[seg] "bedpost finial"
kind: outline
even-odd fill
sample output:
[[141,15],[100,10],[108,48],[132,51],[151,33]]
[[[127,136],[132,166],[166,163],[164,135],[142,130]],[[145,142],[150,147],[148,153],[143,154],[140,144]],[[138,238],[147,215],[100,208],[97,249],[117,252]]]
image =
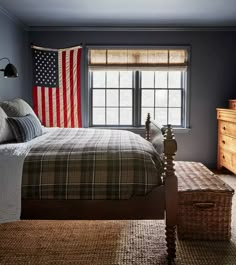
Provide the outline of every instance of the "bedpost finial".
[[150,122],[151,116],[150,118],[150,113],[148,113],[147,116],[145,124],[146,132],[146,140],[150,141],[150,126],[151,120]]
[[169,124],[167,124],[167,127],[165,132],[166,138],[167,139],[173,139],[174,137],[173,131],[171,125]]
[[145,124],[146,129],[149,129],[150,119],[151,119],[150,114],[149,112],[147,115],[147,116]]

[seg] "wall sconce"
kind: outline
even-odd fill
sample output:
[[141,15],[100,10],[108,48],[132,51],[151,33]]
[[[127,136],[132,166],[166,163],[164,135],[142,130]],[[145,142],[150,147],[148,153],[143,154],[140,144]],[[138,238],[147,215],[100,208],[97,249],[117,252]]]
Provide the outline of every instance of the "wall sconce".
[[12,64],[11,64],[9,59],[6,57],[4,57],[0,59],[0,61],[6,59],[4,60],[8,60],[8,63],[4,69],[0,69],[0,71],[3,71],[4,73],[4,78],[7,78],[18,77],[18,73],[16,67]]

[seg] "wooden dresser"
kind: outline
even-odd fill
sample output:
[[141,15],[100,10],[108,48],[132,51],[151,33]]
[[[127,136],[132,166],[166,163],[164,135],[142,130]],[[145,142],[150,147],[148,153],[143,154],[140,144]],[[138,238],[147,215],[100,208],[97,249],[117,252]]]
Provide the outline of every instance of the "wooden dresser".
[[225,109],[217,108],[218,130],[218,155],[217,168],[220,169],[224,167],[236,174],[236,109]]

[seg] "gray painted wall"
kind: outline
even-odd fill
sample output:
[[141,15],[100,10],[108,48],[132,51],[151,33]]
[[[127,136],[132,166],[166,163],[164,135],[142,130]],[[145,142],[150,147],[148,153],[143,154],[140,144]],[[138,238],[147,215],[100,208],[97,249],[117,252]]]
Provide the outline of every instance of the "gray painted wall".
[[[5,79],[3,76],[3,72],[0,72],[0,101],[5,100],[12,99],[18,97],[26,99],[30,103],[32,102],[31,95],[31,81],[29,79],[29,69],[28,65],[29,59],[28,32],[24,31],[21,25],[18,24],[0,10],[0,35],[1,33],[0,42],[0,58],[4,57],[8,57],[12,63],[16,66],[19,74],[19,78],[11,78]],[[6,64],[8,63],[7,60],[2,60],[0,63],[0,68],[5,68]]]
[[[211,167],[215,167],[216,163],[217,145],[217,132],[216,107],[228,107],[228,99],[236,99],[236,77],[235,73],[236,65],[236,32],[230,31],[158,31],[112,31],[35,31],[27,32],[19,25],[0,10],[0,30],[1,34],[0,45],[0,58],[4,57],[8,57],[17,68],[19,73],[19,78],[13,79],[4,79],[2,71],[0,74],[0,100],[11,99],[16,97],[20,97],[32,104],[32,84],[30,48],[29,47],[30,43],[34,43],[46,47],[59,48],[73,46],[80,44],[81,42],[86,45],[191,45],[190,97],[190,124],[191,130],[187,133],[177,133],[176,137],[178,141],[178,150],[177,159],[182,160],[187,160],[200,161]],[[82,76],[81,80],[83,89],[85,81],[85,73],[82,62]],[[0,69],[6,65],[6,61],[0,61]],[[81,91],[83,96],[86,91]],[[84,111],[84,118],[86,115],[86,111]]]
[[[236,44],[236,33],[228,31],[197,31],[153,32],[149,31],[141,32],[128,32],[122,31],[113,32],[103,31],[99,32],[83,31],[33,31],[29,33],[29,41],[35,44],[47,47],[58,48],[73,46],[80,44],[81,42],[85,45],[146,45],[191,45],[190,98],[190,124],[191,130],[187,133],[178,133],[176,137],[178,141],[178,149],[177,160],[185,160],[200,161],[211,167],[216,167],[217,149],[217,130],[216,107],[228,107],[228,99],[236,98],[236,76],[235,72],[236,66],[236,54],[235,50]],[[82,88],[84,85],[84,72],[82,72]]]

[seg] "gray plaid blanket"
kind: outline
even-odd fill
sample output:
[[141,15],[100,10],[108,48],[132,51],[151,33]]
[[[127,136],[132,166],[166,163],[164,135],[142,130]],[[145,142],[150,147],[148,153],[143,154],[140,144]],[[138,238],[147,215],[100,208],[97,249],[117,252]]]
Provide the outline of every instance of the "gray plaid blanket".
[[132,196],[139,195],[145,195],[154,187],[161,184],[162,162],[157,153],[151,144],[140,136],[130,132],[121,130],[91,129],[78,129],[60,128],[51,134],[44,140],[32,147],[25,159],[23,167],[22,190],[22,199],[128,199]]

